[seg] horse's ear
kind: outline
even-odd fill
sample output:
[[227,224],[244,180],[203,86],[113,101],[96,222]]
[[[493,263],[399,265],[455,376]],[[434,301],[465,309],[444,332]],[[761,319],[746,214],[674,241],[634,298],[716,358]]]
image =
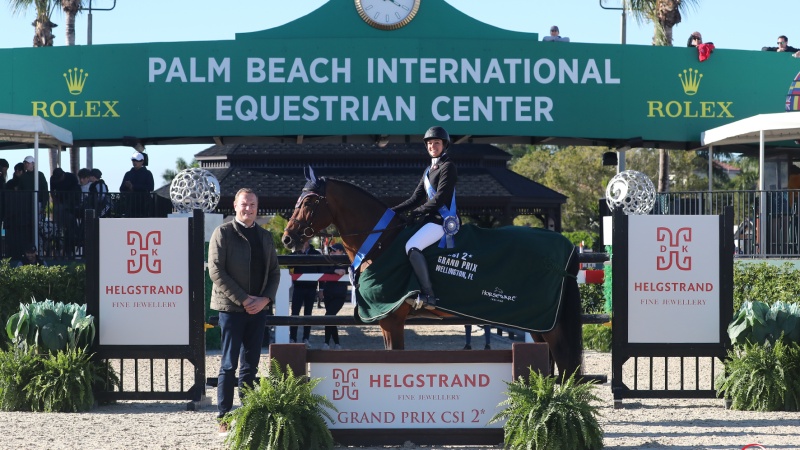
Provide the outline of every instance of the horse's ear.
[[312,167],[311,166],[307,166],[304,170],[306,179],[312,183],[316,184],[317,180]]

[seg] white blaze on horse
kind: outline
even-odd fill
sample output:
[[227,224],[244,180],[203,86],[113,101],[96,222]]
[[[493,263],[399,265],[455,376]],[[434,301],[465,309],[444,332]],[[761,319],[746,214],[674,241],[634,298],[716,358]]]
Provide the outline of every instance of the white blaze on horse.
[[[581,374],[582,354],[582,331],[580,296],[576,277],[579,267],[575,247],[559,233],[524,227],[505,227],[497,231],[465,225],[455,237],[456,249],[430,247],[424,252],[431,262],[432,274],[444,288],[436,288],[440,301],[433,313],[442,316],[463,316],[476,318],[489,324],[505,325],[530,331],[535,342],[547,342],[552,359],[562,375]],[[415,282],[401,242],[392,246],[397,237],[409,232],[405,218],[396,215],[381,201],[363,189],[347,182],[323,177],[317,179],[311,170],[281,239],[290,251],[301,247],[303,242],[317,235],[325,235],[325,231],[332,223],[336,228],[359,277],[356,283],[359,293],[358,318],[366,322],[379,321],[386,349],[404,349],[404,321],[414,311],[407,299],[415,296]],[[513,236],[514,242],[495,242],[501,235]],[[514,281],[497,281],[495,276],[513,275]],[[512,256],[510,247],[524,249],[522,256]],[[541,297],[550,297],[553,301],[546,305],[539,305]],[[461,251],[459,245],[473,245],[470,251]],[[384,302],[376,305],[371,301],[375,296]],[[471,239],[481,242],[464,244]]]

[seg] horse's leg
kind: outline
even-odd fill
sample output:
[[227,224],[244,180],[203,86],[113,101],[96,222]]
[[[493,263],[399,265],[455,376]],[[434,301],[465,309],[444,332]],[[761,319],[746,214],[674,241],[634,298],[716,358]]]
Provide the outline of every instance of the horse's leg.
[[385,318],[379,321],[384,339],[385,348],[388,350],[400,350],[404,349],[404,326],[405,320],[411,310],[411,306],[406,303],[402,303],[399,307]]
[[[562,301],[556,326],[549,332],[542,335],[550,347],[550,352],[558,368],[560,377],[568,377],[574,374],[578,379],[582,372],[583,357],[582,324],[582,311],[579,288],[576,278],[565,278],[565,287],[562,294]],[[576,253],[572,253],[567,270],[569,274],[575,275],[580,271]]]
[[[580,293],[576,279],[569,278],[565,280],[565,288],[562,295],[562,301],[556,325],[549,333],[531,333],[535,342],[547,342],[549,347],[551,367],[551,372],[555,374],[553,363],[558,367],[559,377],[570,376],[574,373],[577,377],[582,374],[582,353],[583,349]],[[576,252],[569,261],[568,273],[576,275],[579,269]]]

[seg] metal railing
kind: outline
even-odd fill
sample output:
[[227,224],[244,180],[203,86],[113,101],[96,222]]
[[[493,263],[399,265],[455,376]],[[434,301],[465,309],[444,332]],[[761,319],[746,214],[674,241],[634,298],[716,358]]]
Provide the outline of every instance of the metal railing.
[[651,214],[686,215],[697,215],[701,214],[716,215],[722,214],[725,207],[732,206],[734,210],[734,241],[737,257],[762,257],[771,258],[800,257],[800,190],[772,190],[770,191],[692,191],[657,194],[655,206]]
[[[50,192],[48,196],[37,196],[36,191],[0,191],[0,227],[5,231],[0,241],[0,258],[21,259],[25,251],[35,245],[39,257],[66,260],[83,258],[84,234],[83,225],[84,209],[93,209],[97,217],[165,217],[173,211],[171,201],[154,193],[127,193],[111,192],[103,194],[76,192]],[[48,200],[37,202],[38,213],[34,210],[35,198]]]

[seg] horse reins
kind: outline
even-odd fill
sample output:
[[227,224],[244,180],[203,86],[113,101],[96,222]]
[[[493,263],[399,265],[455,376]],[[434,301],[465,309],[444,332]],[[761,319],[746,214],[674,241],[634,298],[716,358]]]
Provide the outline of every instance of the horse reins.
[[[295,210],[299,209],[305,199],[312,196],[316,197],[315,202],[311,211],[308,221],[302,221],[294,218],[294,214],[289,220],[289,222],[297,222],[299,227],[302,227],[302,236],[308,238],[315,236],[328,237],[334,237],[332,234],[321,231],[316,231],[313,227],[313,218],[316,211],[316,206],[320,204],[320,200],[328,201],[325,196],[309,191],[305,191],[300,197],[295,207]],[[373,229],[366,231],[343,234],[338,235],[341,237],[350,236],[367,235],[403,227],[407,224],[402,223],[390,227],[386,227],[382,229]],[[308,233],[310,229],[310,234]]]

